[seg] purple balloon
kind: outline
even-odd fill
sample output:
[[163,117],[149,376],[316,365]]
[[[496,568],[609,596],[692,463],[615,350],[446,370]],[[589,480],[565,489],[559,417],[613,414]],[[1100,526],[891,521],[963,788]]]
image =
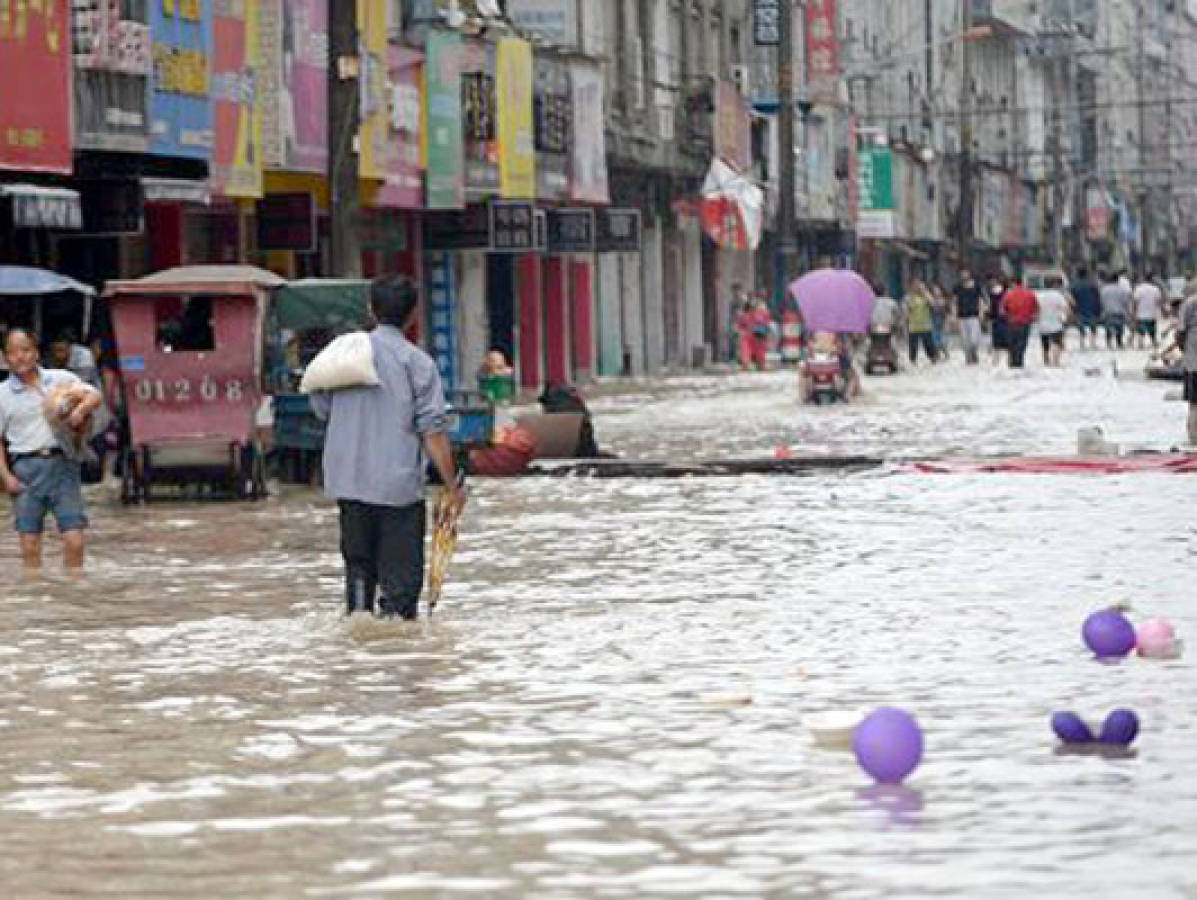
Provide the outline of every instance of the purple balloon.
[[1094,741],[1094,736],[1089,726],[1074,713],[1066,711],[1053,713],[1051,720],[1051,728],[1063,743],[1070,744],[1088,743]]
[[1129,746],[1135,739],[1139,731],[1139,721],[1137,715],[1129,709],[1117,709],[1110,713],[1102,727],[1098,740],[1102,743],[1123,746]]
[[918,766],[922,757],[924,744],[922,732],[913,716],[897,708],[883,707],[874,711],[858,725],[853,734],[853,748],[858,762],[865,771],[879,782],[885,784],[898,784]]
[[1126,617],[1116,610],[1106,609],[1091,614],[1084,623],[1082,634],[1085,643],[1097,657],[1124,657],[1136,647],[1136,636],[1135,629]]

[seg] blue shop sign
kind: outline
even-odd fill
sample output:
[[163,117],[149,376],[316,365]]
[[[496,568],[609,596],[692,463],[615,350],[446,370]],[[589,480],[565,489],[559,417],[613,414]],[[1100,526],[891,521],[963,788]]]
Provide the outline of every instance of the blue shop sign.
[[156,0],[149,3],[153,69],[150,87],[150,151],[155,154],[205,160],[211,157],[213,142],[213,116],[210,92],[210,57],[212,49],[212,0]]

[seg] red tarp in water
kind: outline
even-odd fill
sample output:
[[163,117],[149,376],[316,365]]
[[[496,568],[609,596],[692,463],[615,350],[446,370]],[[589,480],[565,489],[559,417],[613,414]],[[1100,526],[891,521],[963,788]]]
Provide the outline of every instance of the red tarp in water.
[[1089,474],[1100,475],[1138,473],[1166,473],[1197,474],[1197,456],[1152,454],[1127,457],[1104,457],[1014,458],[990,460],[949,460],[918,462],[906,467],[911,471],[933,474],[979,473],[1068,474]]

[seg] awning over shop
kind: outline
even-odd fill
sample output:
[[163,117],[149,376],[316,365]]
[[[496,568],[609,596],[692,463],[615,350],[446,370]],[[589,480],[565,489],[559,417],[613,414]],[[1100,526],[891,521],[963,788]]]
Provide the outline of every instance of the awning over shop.
[[334,329],[363,326],[367,318],[369,287],[369,281],[346,279],[307,279],[288,283],[276,292],[274,302],[274,313],[279,327],[298,331],[308,329],[325,327]]
[[91,287],[66,276],[44,269],[19,266],[0,266],[0,296],[36,296],[71,291],[90,296],[95,294],[95,290]]
[[25,228],[59,230],[82,230],[82,208],[79,192],[69,189],[26,184],[2,184],[0,188],[0,200],[7,200],[11,208],[11,223],[14,228]]
[[141,178],[144,200],[148,203],[179,203],[208,206],[211,202],[211,193],[208,181],[152,177]]

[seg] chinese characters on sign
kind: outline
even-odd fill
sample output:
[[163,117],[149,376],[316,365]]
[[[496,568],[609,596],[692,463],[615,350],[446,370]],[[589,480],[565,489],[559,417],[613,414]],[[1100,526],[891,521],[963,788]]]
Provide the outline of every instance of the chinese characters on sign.
[[839,69],[839,47],[837,31],[837,0],[808,0],[806,7],[807,78],[812,99],[832,101],[836,100]]
[[596,248],[599,252],[639,252],[641,248],[641,211],[634,208],[608,208],[597,211]]
[[[0,170],[4,168],[69,173],[72,167],[71,140],[71,100],[70,37],[67,0],[46,0],[36,4],[26,3],[14,4],[5,0],[0,5],[0,154]],[[37,72],[37,90],[14,89],[16,85],[28,84],[30,72]]]
[[544,247],[544,236],[542,232],[544,225],[544,216],[538,214],[531,203],[510,203],[496,202],[491,205],[491,244],[493,252],[508,252],[515,253],[536,251]]
[[555,209],[547,211],[547,248],[550,253],[586,253],[593,252],[595,248],[595,211],[588,209]]
[[759,46],[778,46],[780,42],[780,32],[781,0],[754,0],[753,9],[753,25],[754,43]]
[[213,140],[209,74],[209,56],[211,48],[211,7],[208,0],[166,0],[150,4],[150,28],[153,66],[149,104],[151,150],[162,155],[206,159],[210,156]]

